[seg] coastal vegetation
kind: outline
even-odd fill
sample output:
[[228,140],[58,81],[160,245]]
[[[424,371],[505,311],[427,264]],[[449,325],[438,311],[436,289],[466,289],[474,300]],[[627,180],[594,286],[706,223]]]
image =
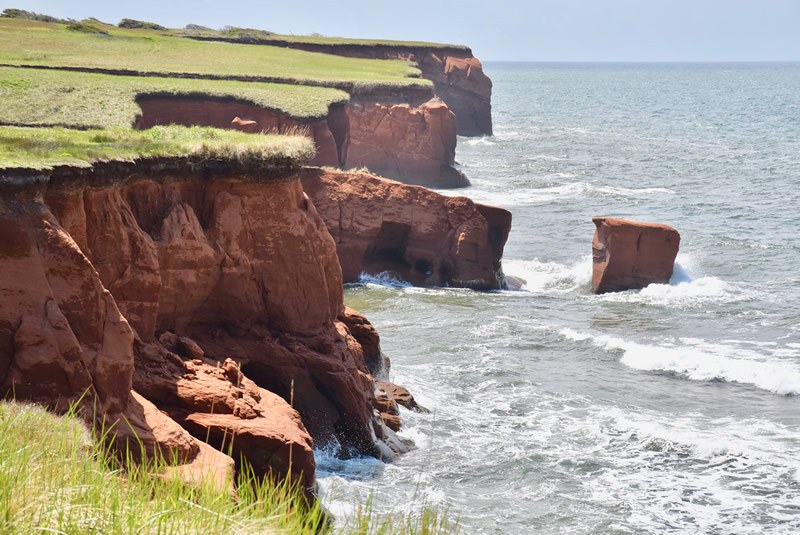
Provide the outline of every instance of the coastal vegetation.
[[321,118],[326,116],[330,105],[347,102],[350,96],[344,91],[332,88],[270,83],[221,80],[194,80],[179,78],[123,76],[92,73],[7,67],[0,67],[0,125],[41,126],[56,125],[76,128],[131,127],[140,111],[135,98],[149,95],[168,96],[198,96],[233,99],[265,108],[279,111],[299,119]]
[[[279,34],[264,29],[244,28],[229,26],[216,29],[194,24],[189,24],[180,29],[170,29],[156,23],[128,18],[124,18],[115,26],[119,28],[151,30],[163,35],[229,39],[238,40],[245,43],[251,42],[263,42],[268,45],[270,41],[296,43],[308,43],[332,45],[374,45],[399,47],[450,48],[467,49],[466,46],[431,42],[377,39],[331,37],[318,34],[308,35]],[[63,24],[76,23],[70,19],[62,19],[25,10],[13,8],[8,8],[3,11],[0,18],[20,19]],[[109,28],[115,28],[112,24],[102,23],[96,19],[87,19],[80,22],[109,26],[103,30],[106,34]]]
[[[35,405],[3,401],[0,405],[0,533],[197,533],[226,535],[232,533],[324,533],[333,531],[330,519],[318,502],[309,505],[299,490],[287,480],[280,484],[256,479],[248,469],[239,470],[236,495],[208,480],[190,485],[169,476],[170,467],[162,462],[134,469],[130,463],[121,464],[111,445],[98,439],[74,413],[58,417]],[[369,508],[363,508],[346,521],[340,532],[364,534],[425,534],[452,533],[453,526],[446,518],[429,509],[416,519],[408,517],[377,518]]]
[[[296,171],[324,146],[309,137],[320,124],[331,146],[349,134],[350,123],[338,124],[332,105],[346,104],[353,94],[368,93],[379,99],[432,94],[433,85],[411,61],[355,58],[292,49],[286,42],[334,45],[443,46],[426,43],[340,39],[321,36],[282,36],[263,30],[225,27],[221,31],[193,25],[176,31],[154,23],[124,18],[117,26],[95,19],[60,19],[22,10],[6,9],[0,19],[0,185],[12,193],[0,203],[9,215],[5,229],[27,228],[16,215],[19,206],[13,184],[26,188],[31,181],[15,182],[14,178],[62,167],[84,169],[94,166],[112,174],[129,170],[130,163],[155,161],[142,173],[153,179],[167,168],[165,161],[189,165],[192,171],[231,163],[253,171],[272,166]],[[337,516],[336,525],[315,499],[310,506],[305,493],[293,485],[291,474],[277,482],[253,468],[230,449],[225,452],[238,461],[236,478],[228,488],[169,477],[172,468],[159,459],[140,466],[132,456],[119,456],[101,429],[90,432],[73,413],[60,417],[35,406],[0,401],[0,533],[58,532],[63,533],[289,533],[432,534],[458,531],[444,512],[414,502],[417,513],[375,514],[371,500],[364,506],[353,503],[354,514]],[[148,98],[181,97],[250,104],[297,120],[281,122],[280,134],[250,133],[197,126],[156,126],[142,131],[140,102]],[[281,251],[281,259],[304,268],[338,264],[334,251],[321,260],[318,246],[306,256]],[[245,184],[250,190],[239,195],[261,200],[264,188],[289,197],[299,191],[299,184]],[[80,288],[83,281],[99,284],[94,266],[77,272],[64,285]],[[19,202],[36,215],[42,206],[42,198],[31,195]],[[283,232],[284,219],[277,218],[262,235]],[[324,237],[324,228],[317,220],[305,239]],[[317,345],[295,351],[318,358]],[[131,230],[118,222],[107,224],[123,235]],[[371,400],[371,384],[354,394]],[[262,127],[242,114],[241,119],[256,132]],[[292,201],[285,215],[306,210]],[[92,309],[86,314],[89,324],[100,316]],[[22,308],[14,304],[6,310],[13,316]],[[255,255],[249,264],[265,270]],[[238,117],[220,122],[222,126],[238,123]],[[83,171],[62,168],[58,171],[83,175]],[[187,249],[188,266],[198,265]],[[94,254],[115,254],[93,246]],[[32,243],[31,255],[39,255],[38,245]],[[425,112],[444,114],[443,106]],[[96,220],[86,221],[87,228],[98,227]],[[160,235],[146,238],[161,245]],[[3,275],[7,282],[18,276]],[[290,295],[280,305],[293,302]],[[299,420],[294,425],[307,432]]]
[[118,160],[129,161],[134,159],[191,156],[200,160],[225,159],[241,161],[266,161],[279,158],[304,162],[314,156],[313,142],[306,137],[252,134],[231,130],[222,130],[204,127],[159,126],[147,130],[139,131],[126,128],[113,128],[101,130],[76,130],[57,127],[43,128],[0,127],[0,169],[9,168],[45,169],[61,165],[88,167],[95,162],[107,160]]
[[0,18],[0,64],[11,66],[28,66],[107,71],[123,74],[150,74],[294,83],[365,90],[378,87],[411,88],[431,88],[433,83],[419,77],[420,71],[408,61],[351,58],[274,46],[269,47],[217,42],[204,42],[161,34],[154,30],[124,29],[111,26],[97,26],[109,34],[66,30],[66,25],[22,19]]

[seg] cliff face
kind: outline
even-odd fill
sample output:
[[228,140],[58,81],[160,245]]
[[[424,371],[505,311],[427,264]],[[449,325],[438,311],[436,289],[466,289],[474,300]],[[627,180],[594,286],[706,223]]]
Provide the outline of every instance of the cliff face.
[[144,97],[137,100],[142,112],[136,123],[137,129],[169,124],[214,126],[220,128],[231,128],[249,132],[301,133],[314,139],[318,152],[311,164],[346,168],[365,167],[384,176],[408,183],[433,187],[450,188],[468,186],[469,182],[464,175],[452,167],[455,162],[456,133],[455,116],[441,100],[426,95],[397,93],[354,97],[346,106],[332,106],[326,118],[302,122],[279,111],[267,109],[244,102],[206,98],[166,97]]
[[[481,62],[473,56],[472,51],[466,47],[431,47],[376,44],[325,44],[272,39],[254,42],[260,45],[281,46],[321,53],[368,59],[397,59],[415,61],[422,72],[422,76],[434,82],[436,96],[440,97],[456,115],[458,135],[467,136],[492,135],[491,99],[492,82],[484,72]],[[226,40],[223,38],[211,38],[208,40]]]
[[424,185],[430,187],[450,188],[468,186],[469,182],[463,174],[454,168],[456,143],[455,116],[441,100],[434,98],[418,106],[402,102],[398,103],[373,101],[366,99],[357,99],[347,105],[346,111],[350,127],[343,168],[367,167],[371,172],[409,184]]
[[[144,438],[148,450],[165,449],[188,462],[207,452],[191,435],[224,449],[233,435],[234,452],[249,458],[258,472],[284,474],[288,471],[288,452],[293,450],[295,471],[309,487],[313,482],[312,435],[318,444],[337,441],[347,452],[392,455],[383,441],[395,440],[374,411],[374,384],[365,362],[363,348],[343,322],[342,279],[335,244],[296,175],[274,180],[252,175],[166,172],[157,166],[145,172],[132,163],[125,172],[108,179],[80,171],[69,176],[10,179],[0,197],[0,385],[2,393],[46,403],[62,410],[79,398],[109,421],[124,415]],[[126,436],[127,424],[118,424],[119,436]],[[159,417],[152,404],[173,418]]]
[[447,197],[420,187],[405,185],[366,173],[307,168],[302,171],[303,185],[320,213],[336,243],[345,282],[357,281],[362,272],[374,274],[388,271],[416,285],[467,287],[477,289],[497,289],[505,286],[501,263],[502,253],[511,226],[511,214],[505,210],[475,203],[465,197]]

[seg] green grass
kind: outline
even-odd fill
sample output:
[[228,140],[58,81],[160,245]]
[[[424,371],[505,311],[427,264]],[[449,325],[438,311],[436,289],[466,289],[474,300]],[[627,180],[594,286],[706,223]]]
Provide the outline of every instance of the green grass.
[[[189,486],[177,480],[153,476],[167,469],[164,465],[150,465],[145,469],[129,464],[121,465],[118,458],[110,453],[112,447],[99,445],[80,420],[71,415],[56,416],[37,406],[3,401],[0,405],[0,534],[52,533],[69,534],[101,533],[110,535],[150,533],[157,534],[310,534],[331,532],[317,503],[309,508],[294,485],[257,481],[246,468],[237,479],[237,498],[208,481]],[[343,522],[343,526],[335,531],[363,535],[433,535],[453,532],[455,528],[436,511],[426,510],[419,516],[379,517],[363,507],[360,512]]]
[[0,67],[0,124],[25,126],[32,125],[59,125],[80,128],[98,128],[116,126],[132,126],[136,117],[141,111],[135,100],[140,95],[210,96],[236,99],[269,109],[278,110],[296,118],[305,119],[326,117],[330,104],[346,102],[350,97],[346,92],[333,88],[254,82],[105,75],[101,74],[6,67]]
[[40,66],[122,70],[144,73],[172,74],[179,73],[219,78],[232,77],[249,80],[273,81],[365,89],[377,87],[432,87],[431,81],[419,78],[419,70],[406,61],[370,60],[307,52],[288,48],[200,41],[163,35],[153,30],[122,29],[110,26],[100,26],[108,35],[66,30],[65,25],[18,19],[0,18],[0,64],[20,66]]
[[[142,533],[193,533],[216,534],[245,533],[313,533],[324,521],[319,507],[309,510],[302,506],[300,494],[288,485],[278,486],[246,480],[239,482],[238,501],[209,482],[190,487],[178,481],[155,477],[145,470],[122,470],[118,461],[107,449],[96,444],[91,434],[76,417],[56,417],[37,407],[16,403],[0,403],[0,533],[101,533],[105,534]],[[164,467],[154,466],[152,472],[161,472]]]
[[301,163],[313,158],[314,150],[313,142],[307,137],[252,134],[204,127],[158,126],[148,130],[138,131],[125,128],[114,128],[103,130],[74,130],[62,128],[34,128],[0,127],[0,169],[16,168],[35,169],[47,169],[61,165],[88,167],[94,162],[110,160],[128,161],[137,159],[191,156],[200,160],[224,159],[257,165],[272,160],[289,158]]
[[355,45],[371,46],[376,45],[401,48],[429,48],[433,49],[452,48],[466,50],[467,46],[442,43],[382,39],[348,38],[319,35],[297,35],[279,34],[260,30],[240,28],[225,28],[221,30],[208,29],[188,31],[183,29],[167,30],[170,35],[182,36],[182,35],[213,38],[224,38],[233,39],[253,37],[267,45],[271,41],[295,43],[307,43],[340,46]]

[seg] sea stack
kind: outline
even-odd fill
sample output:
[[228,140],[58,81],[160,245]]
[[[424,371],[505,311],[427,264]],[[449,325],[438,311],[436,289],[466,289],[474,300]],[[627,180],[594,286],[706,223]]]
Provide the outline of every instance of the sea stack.
[[617,218],[597,217],[592,220],[597,226],[592,244],[593,262],[592,291],[596,294],[642,288],[653,283],[668,283],[673,271],[674,262],[679,249],[680,235],[674,228],[663,224],[636,222]]

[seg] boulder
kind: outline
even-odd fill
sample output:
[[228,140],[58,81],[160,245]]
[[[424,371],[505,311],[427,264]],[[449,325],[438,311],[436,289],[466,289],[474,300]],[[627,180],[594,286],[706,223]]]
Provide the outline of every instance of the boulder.
[[235,495],[234,476],[235,464],[232,458],[202,441],[193,438],[198,447],[198,451],[195,456],[182,464],[165,468],[163,476],[169,479],[176,479],[191,484],[199,486],[209,485],[213,489]]
[[314,168],[304,168],[301,174],[303,185],[335,240],[345,282],[357,282],[362,273],[377,274],[387,271],[415,285],[424,286],[452,286],[486,290],[503,288],[505,284],[501,263],[502,253],[511,227],[511,214],[503,209],[478,204],[464,197],[447,197],[424,188],[402,184],[364,172]]
[[679,249],[680,235],[673,227],[655,223],[645,223],[613,218],[599,217],[593,219],[596,229],[592,244],[593,262],[592,292],[599,294],[609,292],[642,288],[653,283],[668,283],[672,275],[675,260]]
[[379,378],[388,374],[390,364],[388,358],[382,352],[380,346],[380,337],[378,332],[369,320],[357,311],[345,305],[344,312],[339,316],[339,320],[344,323],[352,335],[361,347],[363,353],[363,357],[367,368],[374,377]]
[[247,458],[256,475],[273,477],[279,479],[292,475],[307,489],[313,488],[315,480],[315,463],[312,440],[296,411],[280,397],[259,387],[242,374],[237,363],[230,359],[214,364],[203,359],[183,360],[156,343],[137,344],[137,365],[134,381],[136,387],[197,439],[208,443],[221,452],[227,452],[235,459]]
[[386,396],[397,404],[415,412],[428,413],[428,409],[423,407],[418,404],[411,393],[406,388],[387,381],[376,381],[376,388],[379,393]]

